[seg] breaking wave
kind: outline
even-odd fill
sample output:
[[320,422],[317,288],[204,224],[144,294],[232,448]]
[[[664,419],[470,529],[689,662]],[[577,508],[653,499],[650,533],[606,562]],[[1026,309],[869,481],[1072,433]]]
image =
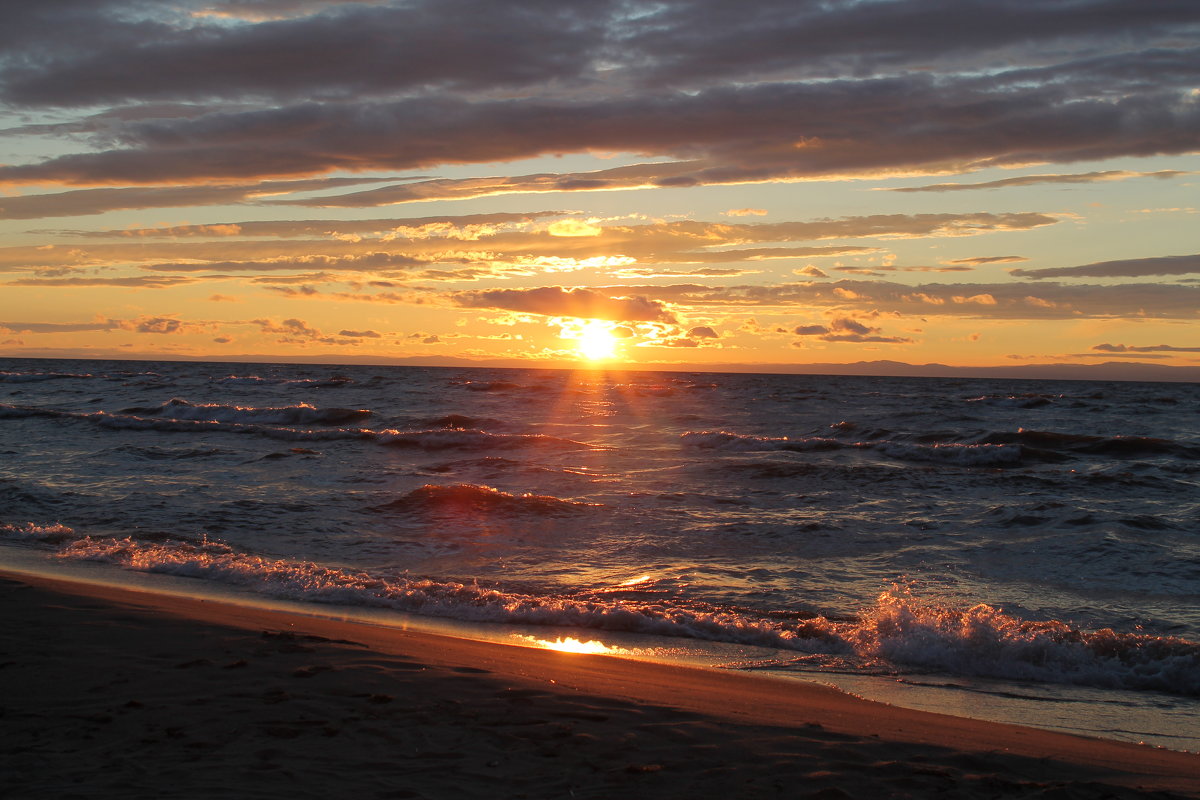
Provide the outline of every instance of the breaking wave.
[[75,531],[71,528],[57,523],[45,524],[29,522],[9,524],[0,523],[0,537],[11,540],[56,543],[75,538]]
[[[402,576],[385,576],[239,552],[223,544],[81,537],[59,548],[60,558],[110,563],[128,569],[211,580],[290,600],[383,608],[459,620],[596,629],[752,645],[808,654],[835,656],[838,663],[869,670],[935,670],[954,674],[1122,689],[1159,691],[1183,695],[1200,695],[1200,645],[1180,638],[1081,630],[1061,621],[1028,622],[984,603],[964,610],[924,600],[897,586],[879,595],[875,604],[852,619],[766,617],[745,610],[692,602],[680,607],[667,601],[609,600],[515,592],[473,583]],[[2,536],[52,541],[74,533],[63,526],[29,525],[0,527]],[[440,492],[419,490],[403,499],[411,503],[436,502]],[[476,486],[465,491],[476,499],[485,495]]]

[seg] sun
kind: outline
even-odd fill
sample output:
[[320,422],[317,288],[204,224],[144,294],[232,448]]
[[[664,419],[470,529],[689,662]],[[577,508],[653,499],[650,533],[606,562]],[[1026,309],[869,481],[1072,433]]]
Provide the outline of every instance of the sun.
[[617,353],[617,338],[613,334],[611,326],[599,321],[593,321],[583,325],[578,334],[577,348],[580,355],[585,359],[594,361],[614,358]]

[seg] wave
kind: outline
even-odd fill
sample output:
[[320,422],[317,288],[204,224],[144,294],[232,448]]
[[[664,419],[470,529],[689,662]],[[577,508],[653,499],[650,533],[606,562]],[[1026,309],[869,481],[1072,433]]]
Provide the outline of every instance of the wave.
[[393,501],[373,508],[376,511],[396,511],[468,516],[503,514],[531,514],[543,516],[558,516],[574,514],[600,505],[566,500],[552,496],[529,494],[514,495],[491,487],[471,484],[436,485],[427,484]]
[[24,523],[8,524],[0,523],[0,538],[51,543],[56,543],[75,538],[75,531],[69,527],[57,523],[47,524],[26,522]]
[[595,446],[573,440],[541,434],[503,434],[471,429],[441,429],[437,430],[407,431],[390,430],[377,432],[376,437],[382,444],[398,447],[411,447],[429,450],[458,449],[509,449],[527,447],[552,447],[568,449],[596,449]]
[[849,621],[819,617],[791,619],[693,602],[684,607],[666,601],[602,600],[507,591],[497,587],[428,578],[389,576],[237,552],[224,544],[83,537],[59,549],[59,557],[109,563],[130,569],[206,579],[248,588],[270,596],[310,602],[377,607],[461,620],[586,628],[745,644],[854,660],[860,669],[919,669],[987,677],[1200,695],[1200,645],[1180,638],[1081,630],[1061,621],[1027,622],[986,604],[960,609],[919,599],[897,586],[879,595],[875,605]]
[[354,383],[352,379],[346,376],[338,375],[323,379],[300,379],[266,378],[252,375],[246,376],[231,375],[213,380],[215,384],[230,386],[285,386],[301,388],[339,388]]
[[[88,422],[107,429],[185,433],[192,432],[212,432],[256,435],[275,440],[300,441],[371,440],[387,446],[413,448],[432,451],[462,449],[512,449],[528,447],[547,447],[572,450],[599,449],[595,446],[574,440],[542,434],[504,434],[472,429],[444,429],[403,431],[392,429],[376,430],[361,428],[308,429],[212,419],[187,419],[104,412],[77,412],[0,404],[0,419],[39,417],[73,419]],[[251,413],[259,411],[280,411],[303,413],[306,406],[295,406],[284,409],[247,409]],[[223,406],[189,406],[193,409],[225,408],[238,408]]]
[[64,379],[90,379],[98,376],[86,373],[37,372],[0,371],[0,382],[15,383],[28,383]]
[[232,455],[239,451],[211,447],[199,448],[172,448],[142,447],[131,445],[123,445],[113,448],[112,451],[143,460],[159,461],[164,460],[185,460]]
[[501,427],[505,424],[500,420],[482,417],[473,417],[460,414],[448,414],[443,416],[426,420],[422,423],[431,428],[472,429],[477,429],[491,427]]
[[976,403],[993,407],[1028,409],[1037,408],[1050,405],[1064,398],[1062,394],[1041,394],[1028,393],[1017,395],[986,395],[965,399],[966,403]]
[[1200,446],[1181,443],[1167,439],[1141,436],[1108,436],[1061,433],[1020,428],[1015,432],[994,432],[986,434],[978,439],[979,443],[996,444],[1015,444],[1028,449],[1057,452],[1070,454],[1099,455],[1122,458],[1169,456],[1189,460],[1200,460]]
[[[738,434],[726,431],[689,431],[681,435],[682,444],[698,448],[731,452],[780,451],[804,452],[839,450],[872,450],[900,460],[956,464],[964,466],[1012,466],[1027,462],[1060,462],[1083,456],[1102,456],[1116,458],[1132,458],[1165,456],[1186,460],[1200,460],[1200,446],[1154,437],[1081,435],[1019,429],[1015,432],[989,432],[968,436],[934,433],[906,437],[887,430],[872,431],[863,436],[864,440],[850,441],[826,437],[772,437]],[[846,433],[857,429],[852,424],[838,423],[833,428]],[[966,441],[945,441],[954,438]]]
[[15,383],[34,383],[55,380],[78,380],[97,379],[115,381],[127,381],[134,378],[152,378],[159,379],[163,377],[160,373],[152,372],[143,372],[121,371],[109,374],[54,372],[38,372],[4,371],[0,369],[0,382]]
[[826,437],[806,437],[794,439],[786,437],[762,437],[730,433],[725,431],[684,432],[681,437],[685,445],[698,448],[737,452],[749,452],[769,450],[799,452],[828,451],[844,449],[851,450],[876,451],[891,458],[910,461],[942,463],[966,466],[1010,466],[1021,463],[1022,449],[1016,446],[988,443],[955,443],[915,444],[893,441],[854,441],[848,442]]
[[123,409],[121,413],[127,415],[150,415],[179,420],[293,425],[338,424],[363,420],[371,416],[373,412],[367,409],[353,409],[336,407],[318,408],[306,403],[283,407],[260,407],[214,404],[195,404],[179,398],[173,398],[160,406],[147,408],[141,407]]

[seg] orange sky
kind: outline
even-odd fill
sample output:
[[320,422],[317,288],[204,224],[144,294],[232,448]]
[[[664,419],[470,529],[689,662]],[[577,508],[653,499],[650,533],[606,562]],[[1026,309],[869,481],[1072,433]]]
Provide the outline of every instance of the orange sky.
[[537,365],[587,363],[788,369],[807,364],[882,360],[964,366],[1119,363],[1199,366],[1200,5],[1119,0],[1032,4],[906,0],[732,4],[711,0],[550,4],[537,0],[337,3],[318,0],[230,0],[223,2],[94,0],[9,9],[0,72],[0,356],[253,359],[456,363],[460,360]]

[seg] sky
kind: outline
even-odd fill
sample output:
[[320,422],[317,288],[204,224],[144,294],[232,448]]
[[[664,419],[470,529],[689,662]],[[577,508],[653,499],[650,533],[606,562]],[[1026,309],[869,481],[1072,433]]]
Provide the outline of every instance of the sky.
[[306,0],[0,0],[0,356],[492,364],[788,369],[869,361],[973,367],[1104,363],[1200,367],[1200,4],[1193,0],[607,0],[376,0],[372,3]]

